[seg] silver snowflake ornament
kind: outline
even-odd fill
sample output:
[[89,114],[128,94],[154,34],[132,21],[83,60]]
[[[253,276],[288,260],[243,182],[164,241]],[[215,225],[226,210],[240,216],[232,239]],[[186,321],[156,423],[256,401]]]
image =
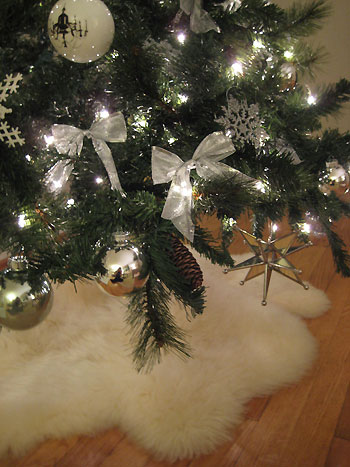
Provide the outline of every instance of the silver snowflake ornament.
[[[6,114],[12,113],[12,109],[9,109],[2,105],[1,102],[4,102],[10,94],[17,92],[18,86],[19,88],[18,82],[24,77],[19,73],[14,76],[11,74],[6,76],[1,85],[0,83],[0,120],[4,120],[6,118]],[[14,147],[16,144],[23,145],[25,142],[24,138],[21,137],[21,133],[18,128],[13,128],[5,121],[0,123],[0,141],[4,142],[10,147]]]
[[232,138],[234,144],[238,146],[242,146],[246,143],[252,144],[257,150],[261,148],[269,137],[262,125],[264,123],[260,116],[258,104],[254,104],[248,105],[246,99],[240,102],[231,96],[228,99],[228,103],[227,107],[223,107],[224,115],[215,121],[219,123],[225,128],[226,135]]

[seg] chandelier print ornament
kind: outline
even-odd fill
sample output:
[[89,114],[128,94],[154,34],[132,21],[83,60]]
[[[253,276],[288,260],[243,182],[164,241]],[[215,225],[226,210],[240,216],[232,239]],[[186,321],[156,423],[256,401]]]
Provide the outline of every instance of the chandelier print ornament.
[[102,1],[98,0],[59,0],[51,10],[48,21],[48,32],[50,40],[57,52],[64,57],[74,62],[83,63],[95,61],[101,57],[108,51],[113,40],[115,30],[113,17],[110,11]]
[[[18,87],[18,82],[24,77],[19,73],[14,76],[11,74],[6,76],[2,84],[0,84],[0,120],[5,120],[7,113],[12,113],[12,109],[7,108],[2,105],[1,102],[4,102],[10,94],[17,92]],[[13,128],[5,121],[0,123],[0,141],[4,142],[10,147],[14,147],[16,143],[22,146],[26,141],[21,137],[21,133],[17,127]]]

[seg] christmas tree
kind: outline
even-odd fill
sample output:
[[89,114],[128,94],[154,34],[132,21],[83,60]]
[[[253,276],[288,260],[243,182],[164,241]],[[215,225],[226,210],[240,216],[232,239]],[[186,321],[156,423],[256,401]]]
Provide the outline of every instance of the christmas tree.
[[[349,207],[329,185],[335,166],[343,177],[350,155],[350,133],[342,134],[335,130],[322,130],[321,119],[336,112],[350,97],[350,81],[344,79],[323,89],[314,98],[300,81],[313,75],[323,51],[311,49],[305,38],[318,29],[329,12],[326,0],[312,0],[285,10],[266,0],[149,0],[63,1],[1,0],[0,140],[1,216],[0,250],[28,260],[26,274],[33,283],[45,273],[54,283],[96,278],[110,294],[123,283],[123,270],[111,272],[106,257],[119,249],[133,250],[138,263],[136,275],[124,291],[129,300],[127,319],[133,330],[136,367],[151,366],[167,349],[188,355],[186,340],[170,312],[171,298],[179,299],[194,316],[205,311],[205,293],[200,270],[184,242],[217,265],[231,267],[235,264],[227,249],[234,234],[232,224],[244,211],[251,213],[253,235],[260,238],[266,224],[287,217],[292,228],[300,232],[307,215],[316,218],[327,238],[339,273],[350,277],[350,257],[342,240],[334,231],[332,222],[350,213]],[[220,242],[199,222],[204,213],[216,216],[223,223]]]

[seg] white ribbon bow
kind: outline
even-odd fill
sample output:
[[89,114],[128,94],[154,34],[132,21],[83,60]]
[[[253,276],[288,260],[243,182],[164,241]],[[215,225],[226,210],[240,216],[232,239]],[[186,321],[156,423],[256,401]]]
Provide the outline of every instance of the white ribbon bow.
[[199,176],[208,179],[217,176],[239,174],[243,180],[252,181],[253,179],[230,167],[225,164],[218,162],[233,153],[235,149],[230,139],[222,133],[218,132],[214,132],[207,136],[199,145],[194,153],[193,158],[188,161],[184,162],[177,155],[158,147],[152,147],[152,176],[154,185],[171,181],[171,185],[168,194],[162,213],[163,218],[171,220],[177,229],[189,240],[193,243],[194,235],[194,225],[191,218],[191,213],[193,204],[192,189],[190,178],[190,171],[195,168]]
[[215,4],[215,6],[221,6],[224,10],[228,10],[229,12],[233,11],[234,12],[238,10],[241,6],[241,0],[225,0],[224,2],[219,4]]
[[193,32],[198,33],[205,33],[211,30],[215,30],[220,33],[220,29],[213,19],[210,17],[209,13],[205,11],[202,7],[202,0],[180,0],[180,8],[188,15],[190,15],[190,27]]
[[[94,147],[106,170],[113,190],[117,190],[123,192],[114,162],[111,151],[106,142],[124,142],[127,137],[126,127],[124,117],[121,112],[117,112],[104,119],[92,124],[89,130],[82,130],[70,125],[56,124],[52,126],[53,143],[60,154],[68,154],[69,156],[80,155],[83,145],[83,140],[85,136],[91,139]],[[56,163],[49,171],[46,176],[45,181],[48,187],[51,192],[58,193],[67,181],[73,169],[73,164],[69,161],[63,160]]]

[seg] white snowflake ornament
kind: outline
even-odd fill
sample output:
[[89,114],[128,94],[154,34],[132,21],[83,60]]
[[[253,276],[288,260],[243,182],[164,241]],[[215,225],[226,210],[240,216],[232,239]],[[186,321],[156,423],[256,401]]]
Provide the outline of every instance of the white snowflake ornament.
[[232,137],[233,143],[238,146],[242,146],[246,143],[252,143],[257,150],[260,149],[269,137],[262,125],[263,121],[260,116],[258,104],[254,104],[248,105],[246,99],[241,102],[231,96],[228,99],[228,106],[222,108],[224,112],[224,115],[215,121],[219,123],[225,128],[226,135]]
[[[7,113],[12,113],[12,109],[8,109],[1,104],[1,102],[5,101],[9,95],[17,91],[18,87],[19,87],[18,83],[24,76],[19,73],[14,76],[11,74],[6,76],[6,77],[0,85],[0,119],[3,120],[5,119]],[[13,147],[17,144],[22,145],[26,142],[21,136],[20,137],[21,133],[18,128],[13,128],[5,121],[0,123],[0,141],[5,142],[9,147]]]

